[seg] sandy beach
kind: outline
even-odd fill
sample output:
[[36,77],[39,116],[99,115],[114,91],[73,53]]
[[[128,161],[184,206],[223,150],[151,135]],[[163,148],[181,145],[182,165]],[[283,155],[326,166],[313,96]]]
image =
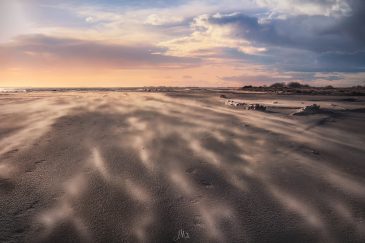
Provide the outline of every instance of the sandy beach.
[[[205,90],[190,92],[179,90],[173,92],[40,92],[0,94],[0,242],[333,242],[365,242],[365,96],[349,98],[342,96],[251,94]],[[265,113],[227,105],[227,100],[261,104],[267,107]],[[322,109],[314,114],[292,115],[299,109],[316,103]]]

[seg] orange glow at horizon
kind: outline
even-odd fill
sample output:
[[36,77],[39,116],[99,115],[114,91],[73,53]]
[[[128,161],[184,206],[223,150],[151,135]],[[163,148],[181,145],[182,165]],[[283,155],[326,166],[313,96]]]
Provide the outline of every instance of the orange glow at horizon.
[[[55,69],[13,68],[6,69],[0,72],[1,87],[132,87],[155,86],[194,86],[215,87],[222,86],[237,87],[242,85],[242,82],[224,82],[215,75],[218,73],[223,76],[235,73],[240,73],[227,66],[206,66],[184,69],[179,68],[161,69],[136,69],[118,70],[105,68],[101,69],[82,68],[64,69],[59,68]],[[215,73],[210,71],[215,69]]]

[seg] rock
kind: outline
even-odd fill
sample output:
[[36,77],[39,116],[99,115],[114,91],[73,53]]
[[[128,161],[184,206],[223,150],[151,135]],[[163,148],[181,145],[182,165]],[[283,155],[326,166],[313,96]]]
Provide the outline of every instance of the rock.
[[320,106],[316,104],[312,104],[314,105],[307,106],[294,113],[293,115],[301,115],[312,114],[316,114],[320,112]]
[[316,113],[320,110],[320,106],[315,104],[312,105],[308,106],[307,106],[302,109],[305,113],[306,112]]
[[220,98],[226,99],[229,98],[225,95],[220,95]]

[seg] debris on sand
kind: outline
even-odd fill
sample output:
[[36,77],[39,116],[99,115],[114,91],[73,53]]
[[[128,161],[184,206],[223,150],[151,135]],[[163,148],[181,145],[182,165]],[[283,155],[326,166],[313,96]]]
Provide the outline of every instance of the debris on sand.
[[226,105],[237,107],[241,107],[247,110],[264,111],[266,111],[266,106],[259,104],[248,104],[243,102],[239,102],[231,100],[227,100],[229,101],[226,101]]
[[314,105],[307,106],[292,114],[295,115],[301,115],[316,114],[320,112],[320,106],[316,104],[312,104]]
[[234,101],[232,100],[228,100],[227,102],[226,100],[226,105],[238,107],[239,106],[247,106],[248,104],[241,102]]
[[172,89],[165,87],[157,87],[155,88],[146,88],[140,89],[140,91],[145,92],[171,92],[172,90]]
[[266,106],[258,104],[252,104],[248,105],[247,109],[249,110],[262,111],[266,111]]

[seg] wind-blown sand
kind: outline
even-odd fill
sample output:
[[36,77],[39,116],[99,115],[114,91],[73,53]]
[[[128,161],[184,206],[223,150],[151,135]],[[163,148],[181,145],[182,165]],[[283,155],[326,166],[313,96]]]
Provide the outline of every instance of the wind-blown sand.
[[[278,96],[266,94],[226,94],[229,99],[269,105],[268,112],[251,111],[225,105],[226,99],[219,98],[221,93],[198,91],[191,93],[181,91],[166,93],[110,92],[38,92],[0,95],[0,242],[259,242],[365,242],[365,98],[359,98],[352,103],[339,96]],[[323,109],[318,114],[297,116],[291,115],[297,108],[316,103]]]

